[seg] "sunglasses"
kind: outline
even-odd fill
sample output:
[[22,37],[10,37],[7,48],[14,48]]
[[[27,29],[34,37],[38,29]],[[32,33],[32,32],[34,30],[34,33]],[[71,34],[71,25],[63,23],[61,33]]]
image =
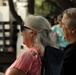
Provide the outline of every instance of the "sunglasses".
[[30,28],[25,26],[21,26],[21,32],[22,32],[26,29],[32,29]]

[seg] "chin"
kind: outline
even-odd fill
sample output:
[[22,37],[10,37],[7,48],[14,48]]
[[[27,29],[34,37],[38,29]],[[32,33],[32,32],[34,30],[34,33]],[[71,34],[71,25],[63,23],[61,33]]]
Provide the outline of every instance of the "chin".
[[63,37],[65,39],[66,39],[64,35]]
[[65,36],[64,39],[66,39]]
[[65,37],[64,38],[65,40],[69,40]]
[[67,37],[65,37],[63,38],[69,42]]

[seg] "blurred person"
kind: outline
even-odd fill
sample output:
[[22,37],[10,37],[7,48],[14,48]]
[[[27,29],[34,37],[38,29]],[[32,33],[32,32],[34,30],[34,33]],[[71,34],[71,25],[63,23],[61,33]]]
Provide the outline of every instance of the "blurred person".
[[41,71],[42,62],[41,61],[42,56],[43,58],[45,48],[47,45],[57,48],[59,47],[57,46],[52,33],[50,29],[51,28],[50,24],[45,18],[41,16],[37,16],[29,15],[26,19],[24,26],[21,27],[21,32],[22,32],[21,34],[23,38],[23,44],[27,46],[28,48],[29,49],[25,50],[25,52],[17,58],[13,64],[6,70],[5,75],[40,75]]
[[51,27],[51,29],[56,39],[56,41],[58,45],[61,50],[65,50],[64,49],[68,44],[67,40],[65,39],[64,38],[63,31],[60,27],[60,24],[62,17],[61,13],[60,16],[59,14],[57,18],[58,24],[55,24],[55,25]]
[[65,53],[64,54],[63,67],[63,75],[76,75],[76,68],[75,70],[76,66],[76,8],[70,8],[66,9],[63,13],[63,15],[62,20],[60,26],[62,29],[64,33],[62,34],[64,34],[64,38],[69,42],[69,45],[64,49]]
[[57,17],[58,16],[54,16],[51,20],[51,26],[57,25],[58,24]]
[[58,24],[57,17],[58,16],[54,16],[53,21],[54,19],[54,25],[57,24]]

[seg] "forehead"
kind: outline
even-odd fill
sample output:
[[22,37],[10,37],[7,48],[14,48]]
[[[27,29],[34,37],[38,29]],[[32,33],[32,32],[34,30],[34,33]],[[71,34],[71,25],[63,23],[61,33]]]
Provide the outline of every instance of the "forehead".
[[68,19],[67,14],[63,14],[62,21],[66,21],[64,20]]
[[63,24],[68,24],[68,19],[69,19],[67,15],[68,14],[63,14],[62,21]]

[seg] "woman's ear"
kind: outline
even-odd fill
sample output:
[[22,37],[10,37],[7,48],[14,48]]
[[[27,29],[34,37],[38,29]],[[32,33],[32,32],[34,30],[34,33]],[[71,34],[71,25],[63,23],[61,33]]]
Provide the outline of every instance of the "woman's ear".
[[37,31],[31,30],[31,36],[36,36],[37,33],[35,32]]

